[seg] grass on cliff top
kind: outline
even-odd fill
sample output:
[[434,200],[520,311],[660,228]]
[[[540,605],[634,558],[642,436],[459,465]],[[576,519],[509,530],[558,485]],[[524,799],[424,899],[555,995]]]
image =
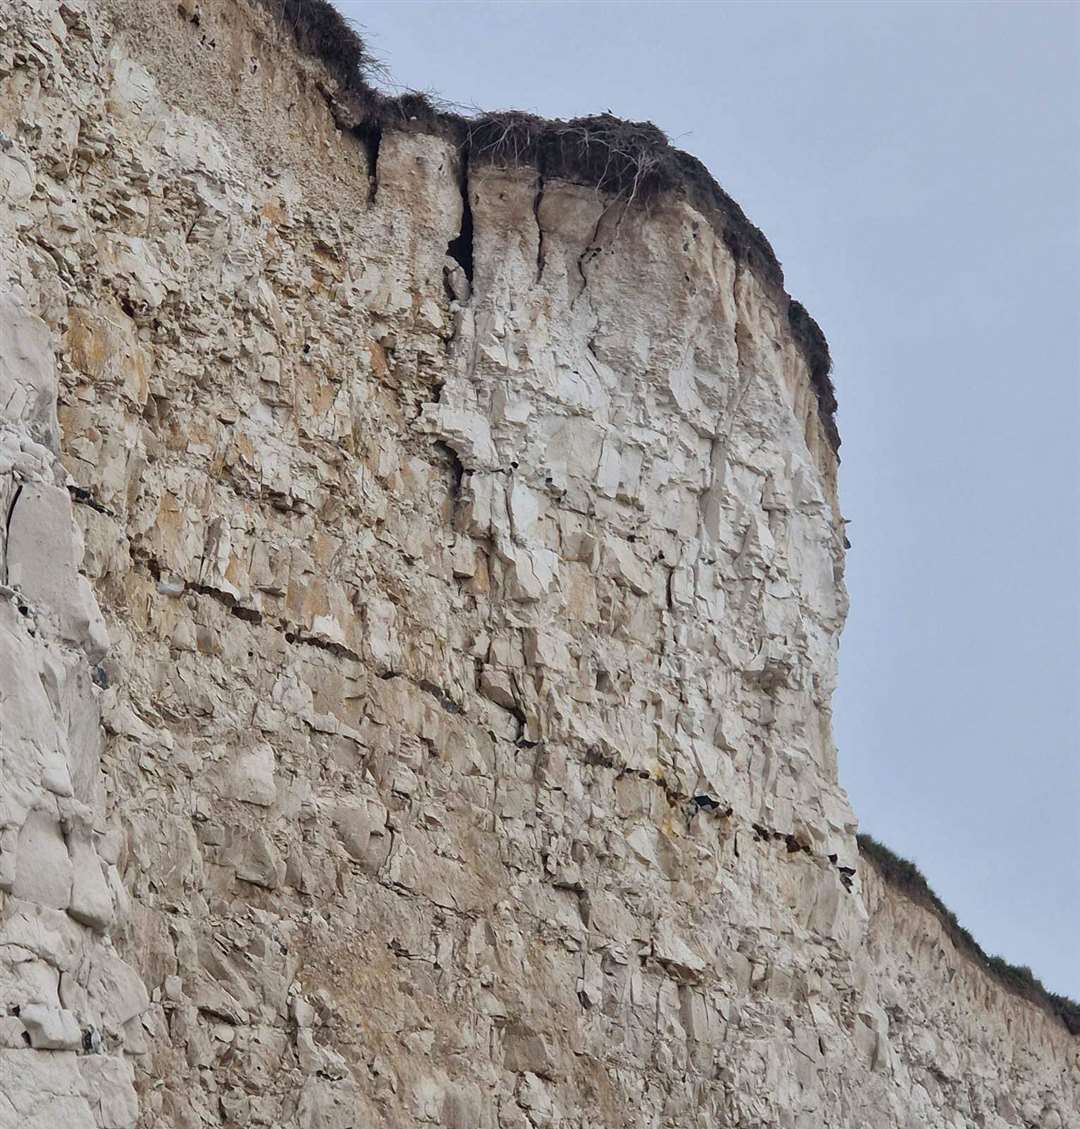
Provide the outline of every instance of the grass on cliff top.
[[506,111],[465,116],[424,93],[410,91],[391,97],[377,88],[384,71],[350,23],[328,0],[258,0],[292,35],[301,52],[319,59],[338,84],[338,97],[346,102],[360,132],[380,131],[383,127],[433,129],[455,139],[469,162],[536,168],[540,175],[590,186],[630,202],[647,206],[666,192],[679,192],[710,217],[736,260],[747,265],[787,308],[790,328],[805,357],[818,400],[822,423],[834,451],[841,445],[835,422],[836,400],[828,344],[820,328],[803,306],[786,295],[782,267],[767,239],[697,158],[672,146],[663,131],[650,122],[629,122],[606,113],[564,121],[547,119],[521,111]]
[[1010,964],[1001,957],[988,955],[967,929],[960,925],[954,913],[948,909],[932,889],[918,867],[909,860],[901,857],[868,834],[858,834],[857,839],[861,856],[873,864],[884,881],[914,902],[931,911],[940,921],[956,947],[970,957],[988,974],[1013,993],[1049,1011],[1061,1021],[1071,1034],[1080,1034],[1080,1004],[1068,997],[1049,992],[1028,967]]

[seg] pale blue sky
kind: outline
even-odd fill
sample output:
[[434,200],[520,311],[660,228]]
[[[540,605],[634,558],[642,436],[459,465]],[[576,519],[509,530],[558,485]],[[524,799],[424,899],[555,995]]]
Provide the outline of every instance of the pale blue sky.
[[848,577],[852,608],[842,650],[835,725],[842,776],[865,829],[920,865],[934,887],[986,949],[1032,967],[1050,989],[1080,998],[1080,755],[1080,342],[1080,5],[1025,3],[445,3],[339,0],[399,82],[484,108],[522,108],[561,118],[608,109],[625,118],[654,120],[682,147],[699,156],[771,240],[785,267],[789,288],[820,321],[831,343],[840,403],[842,509],[851,520]]

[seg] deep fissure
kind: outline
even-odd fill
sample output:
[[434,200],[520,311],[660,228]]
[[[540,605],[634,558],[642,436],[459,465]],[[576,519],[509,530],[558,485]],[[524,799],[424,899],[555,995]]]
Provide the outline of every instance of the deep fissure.
[[447,244],[447,255],[460,266],[467,280],[472,283],[474,274],[473,217],[469,196],[469,147],[466,143],[460,150],[459,171],[459,187],[462,203],[461,225],[458,235]]

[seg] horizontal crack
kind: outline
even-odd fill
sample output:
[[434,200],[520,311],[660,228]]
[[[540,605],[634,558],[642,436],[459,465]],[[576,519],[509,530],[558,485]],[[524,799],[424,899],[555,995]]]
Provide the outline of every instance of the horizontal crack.
[[[617,779],[633,775],[662,789],[671,807],[678,808],[690,805],[690,819],[703,811],[724,820],[734,817],[733,807],[707,794],[684,795],[649,771],[631,768],[610,752],[593,745],[585,754],[585,764],[615,770]],[[345,645],[305,635],[299,627],[274,620],[253,609],[243,606],[232,596],[210,586],[188,583],[188,590],[216,601],[228,609],[232,615],[257,625],[268,627],[282,634],[288,643],[310,646],[351,661],[362,662],[361,656]],[[827,863],[837,871],[846,890],[852,890],[853,868],[838,865],[836,855],[819,855],[793,834],[774,830],[758,823],[750,824],[756,842],[784,841],[788,854],[802,854]],[[385,681],[402,678],[433,698],[444,711],[455,715],[466,715],[465,707],[434,682],[424,678],[416,678],[404,672],[391,669],[379,673],[378,677]],[[135,550],[133,558],[143,564],[156,581],[161,577],[161,563],[144,551]]]
[[[684,795],[671,786],[667,780],[658,778],[648,771],[632,769],[624,763],[620,764],[613,754],[604,754],[598,747],[592,747],[586,755],[586,764],[617,770],[616,780],[632,775],[651,783],[662,790],[670,805],[677,810],[688,804],[691,808],[689,819],[704,811],[720,819],[731,819],[734,815],[734,807],[706,794]],[[854,868],[838,865],[838,856],[834,854],[825,855],[814,852],[810,846],[793,834],[772,829],[758,823],[751,823],[754,842],[784,841],[788,854],[802,854],[826,863],[836,870],[846,890],[853,890],[852,879],[855,873]]]
[[[344,644],[306,634],[300,626],[267,616],[256,609],[243,605],[235,597],[212,586],[184,580],[185,591],[211,599],[225,608],[235,617],[258,626],[263,626],[282,634],[288,643],[309,646],[351,661],[363,663],[362,656]],[[383,680],[403,678],[418,689],[432,697],[447,713],[461,715],[465,713],[463,705],[456,701],[441,687],[428,679],[415,677],[402,671],[388,670],[377,675]],[[144,566],[155,582],[159,582],[164,571],[156,558],[139,548],[132,551],[133,560]]]
[[98,512],[115,519],[119,516],[116,513],[98,500],[90,489],[76,484],[69,484],[67,488],[73,502],[86,506]]

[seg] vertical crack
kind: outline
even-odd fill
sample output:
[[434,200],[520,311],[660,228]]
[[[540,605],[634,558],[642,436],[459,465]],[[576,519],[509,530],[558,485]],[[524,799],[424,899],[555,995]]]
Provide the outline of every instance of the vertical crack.
[[355,127],[354,133],[365,152],[368,162],[368,174],[369,182],[368,203],[369,207],[375,203],[378,185],[378,163],[382,130],[380,125],[376,122],[365,124]]
[[723,490],[723,479],[728,457],[728,451],[740,409],[752,382],[754,374],[748,358],[744,356],[745,328],[741,325],[738,313],[738,284],[740,276],[739,264],[736,259],[732,288],[735,321],[734,330],[736,349],[736,386],[725,409],[725,419],[713,439],[710,455],[710,472],[709,483],[702,497],[700,514],[704,534],[714,542],[718,537],[720,501]]
[[456,504],[461,498],[462,485],[465,473],[464,467],[456,451],[447,444],[437,439],[434,444],[435,449],[445,456],[448,465],[450,478],[449,489],[449,496]]
[[8,547],[10,539],[10,530],[14,513],[23,489],[23,483],[19,482],[16,486],[14,493],[9,504],[5,518],[3,544],[0,548],[4,551],[0,552],[0,578],[5,585],[8,580]]
[[592,233],[584,249],[577,259],[577,268],[580,279],[580,288],[570,303],[570,309],[573,310],[578,300],[585,293],[588,283],[588,277],[585,270],[586,265],[601,252],[602,248],[598,244],[599,234],[603,223],[612,205],[608,204],[601,212],[597,220]]
[[461,227],[458,235],[447,244],[446,254],[456,262],[463,272],[467,281],[472,284],[474,270],[473,219],[468,188],[469,158],[469,147],[467,143],[461,147],[460,157],[459,185],[462,201]]
[[544,175],[540,171],[537,178],[537,184],[533,202],[533,212],[536,224],[538,237],[537,248],[535,282],[539,284],[543,275],[545,264],[545,250],[544,233],[540,219],[540,210],[544,192]]

